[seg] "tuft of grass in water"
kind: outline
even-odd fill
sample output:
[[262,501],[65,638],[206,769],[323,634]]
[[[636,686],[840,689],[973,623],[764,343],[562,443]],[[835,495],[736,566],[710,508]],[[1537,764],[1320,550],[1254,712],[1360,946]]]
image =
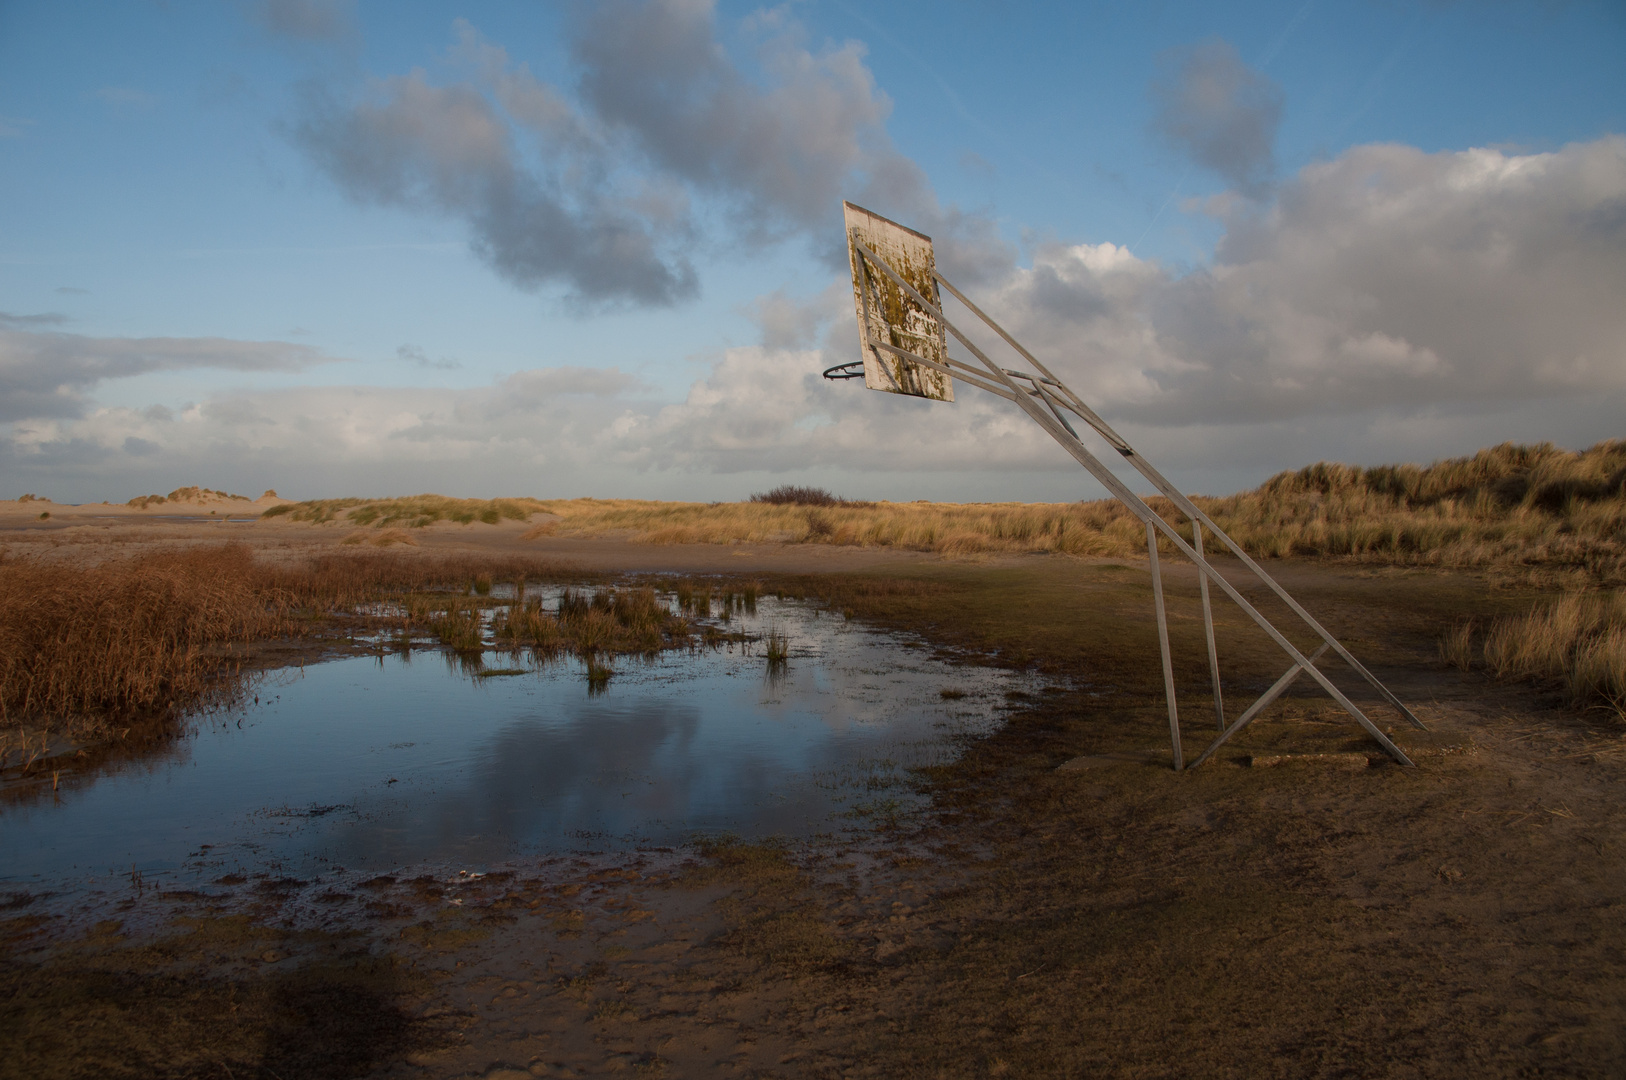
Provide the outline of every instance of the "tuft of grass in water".
[[782,631],[776,627],[771,627],[764,639],[764,654],[770,666],[786,664],[789,656],[789,643],[788,636]]
[[600,589],[590,597],[584,592],[567,589],[561,595],[558,607],[557,623],[560,642],[583,656],[599,652],[656,652],[663,648],[686,644],[693,630],[687,620],[671,612],[660,601],[652,588]]
[[472,590],[476,596],[489,596],[491,592],[493,584],[491,575],[487,574],[479,574],[474,577],[472,584]]
[[616,672],[609,666],[595,653],[588,656],[586,662],[586,679],[590,685],[603,687]]
[[442,643],[457,652],[479,652],[485,645],[480,608],[472,605],[464,606],[453,601],[446,610],[430,617],[428,624],[430,629]]
[[1501,619],[1494,623],[1484,642],[1483,655],[1487,667],[1498,677],[1563,680],[1575,706],[1608,706],[1626,718],[1626,590],[1609,593],[1570,593],[1521,617]]

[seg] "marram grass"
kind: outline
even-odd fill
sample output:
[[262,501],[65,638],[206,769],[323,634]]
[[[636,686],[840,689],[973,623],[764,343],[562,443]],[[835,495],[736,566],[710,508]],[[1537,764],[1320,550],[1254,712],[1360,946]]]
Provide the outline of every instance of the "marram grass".
[[[1471,567],[1513,564],[1574,569],[1610,583],[1626,582],[1626,440],[1614,440],[1574,453],[1546,445],[1503,445],[1428,465],[1361,467],[1323,463],[1279,474],[1251,492],[1193,499],[1253,557],[1342,557],[1375,562]],[[287,504],[267,512],[300,521],[374,527],[418,527],[444,521],[465,523],[533,522],[525,536],[620,537],[647,544],[777,542],[896,548],[945,554],[1059,553],[1075,556],[1136,557],[1144,553],[1144,528],[1115,500],[1054,504],[1012,503],[850,503],[820,506],[765,502],[693,503],[628,500],[462,500],[429,495],[398,499],[346,499]],[[1180,517],[1166,500],[1153,498],[1150,504],[1173,522]]]

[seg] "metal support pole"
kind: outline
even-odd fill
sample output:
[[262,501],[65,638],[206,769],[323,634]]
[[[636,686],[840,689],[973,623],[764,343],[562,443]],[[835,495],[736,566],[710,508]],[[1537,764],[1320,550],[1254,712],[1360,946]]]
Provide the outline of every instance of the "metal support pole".
[[[853,246],[955,336],[1016,399],[1017,404],[1139,519],[1158,528],[1180,553],[1189,559],[1276,643],[1295,663],[1301,667],[1399,763],[1408,767],[1414,764],[1336,685],[1298,650],[1289,640],[1169,525],[1097,459],[1079,440],[1020,389],[1011,377],[948,319],[938,305],[928,300],[865,245],[854,239]],[[1188,513],[1208,525],[1235,550],[1236,546],[1221,530],[1192,507]],[[1035,383],[1036,390],[1053,407],[1054,401],[1040,383]],[[1347,656],[1335,641],[1327,642]]]
[[[1214,706],[1218,728],[1223,731],[1225,724],[1221,682],[1218,664],[1217,649],[1209,592],[1209,584],[1206,575],[1199,573],[1199,581],[1205,636],[1210,669]],[[1194,549],[1199,556],[1203,555],[1202,526],[1201,522],[1192,518]]]
[[1146,528],[1156,619],[1164,682],[1174,766],[1174,771],[1182,771],[1184,766],[1177,712],[1177,706],[1171,655],[1157,545],[1157,534],[1154,526],[1148,521]]
[[1367,682],[1416,728],[1427,731],[1425,725],[1407,707],[1316,620],[1272,577],[1236,543],[1152,466],[1138,454],[1101,418],[1022,345],[940,274],[934,271],[934,278],[1009,345],[1041,372],[1048,382],[1063,391],[1069,400],[1065,405],[1082,418],[1183,513],[1210,528],[1226,547]]

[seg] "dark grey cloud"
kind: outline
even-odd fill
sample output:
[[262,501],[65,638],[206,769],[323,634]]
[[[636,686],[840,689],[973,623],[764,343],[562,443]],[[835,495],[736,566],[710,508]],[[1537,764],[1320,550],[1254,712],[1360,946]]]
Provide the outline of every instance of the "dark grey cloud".
[[1154,130],[1200,166],[1216,173],[1240,193],[1257,199],[1266,193],[1275,170],[1274,145],[1284,101],[1282,89],[1265,75],[1248,67],[1229,43],[1216,39],[1165,57],[1165,69],[1150,87],[1157,111],[1153,121]]
[[422,71],[378,82],[363,100],[343,103],[313,98],[297,130],[297,139],[323,171],[356,201],[434,209],[466,220],[475,250],[505,278],[526,289],[562,283],[577,300],[668,305],[696,294],[698,281],[689,261],[670,251],[660,224],[612,190],[607,178],[612,164],[590,154],[570,153],[557,140],[542,140],[542,169],[522,163],[513,125],[481,88],[471,84],[431,85]]
[[[448,57],[454,79],[438,83],[421,70],[375,81],[361,94],[315,88],[293,132],[320,170],[358,202],[418,207],[464,220],[474,248],[501,276],[523,288],[560,287],[573,302],[671,305],[695,296],[699,281],[688,254],[717,244],[751,246],[808,237],[833,266],[846,262],[840,238],[840,201],[850,198],[939,234],[946,264],[978,275],[987,266],[1009,267],[1014,257],[987,218],[940,206],[921,170],[895,150],[883,127],[891,104],[877,89],[858,43],[809,49],[798,26],[780,10],[747,19],[749,72],[728,55],[712,4],[706,0],[611,0],[578,9],[570,25],[575,81],[568,89],[545,83],[460,19]],[[699,223],[721,219],[728,227],[709,235]]]
[[437,359],[431,358],[421,347],[408,343],[397,348],[397,357],[403,361],[419,367],[441,370],[454,370],[462,367],[460,362],[450,358],[444,357]]
[[27,329],[65,324],[69,317],[59,313],[43,313],[23,315],[15,315],[0,311],[0,329]]
[[766,81],[748,79],[720,47],[715,15],[709,3],[609,0],[582,8],[571,49],[580,69],[579,92],[585,107],[612,131],[627,133],[657,166],[702,189],[720,194],[750,233],[766,237],[785,231],[816,228],[830,221],[853,174],[867,172],[892,152],[882,125],[891,108],[863,61],[863,47],[851,42],[816,53],[805,48],[795,27],[776,15],[758,16],[756,59]]
[[345,38],[354,31],[354,0],[253,0],[249,6],[250,15],[262,28],[273,34],[304,41],[331,41]]
[[248,342],[214,338],[101,338],[56,332],[18,331],[19,316],[0,317],[0,423],[28,419],[66,419],[84,415],[88,392],[103,381],[162,371],[208,368],[244,371],[297,371],[329,359],[307,346],[278,342]]

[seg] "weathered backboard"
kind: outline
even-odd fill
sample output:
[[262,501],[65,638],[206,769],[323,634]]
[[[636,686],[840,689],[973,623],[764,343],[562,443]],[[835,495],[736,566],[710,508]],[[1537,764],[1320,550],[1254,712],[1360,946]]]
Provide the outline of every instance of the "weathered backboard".
[[945,401],[954,401],[951,377],[899,356],[872,347],[873,339],[941,364],[948,363],[944,327],[881,271],[868,265],[852,242],[859,240],[921,294],[936,304],[938,293],[931,239],[853,204],[843,202],[866,388]]

